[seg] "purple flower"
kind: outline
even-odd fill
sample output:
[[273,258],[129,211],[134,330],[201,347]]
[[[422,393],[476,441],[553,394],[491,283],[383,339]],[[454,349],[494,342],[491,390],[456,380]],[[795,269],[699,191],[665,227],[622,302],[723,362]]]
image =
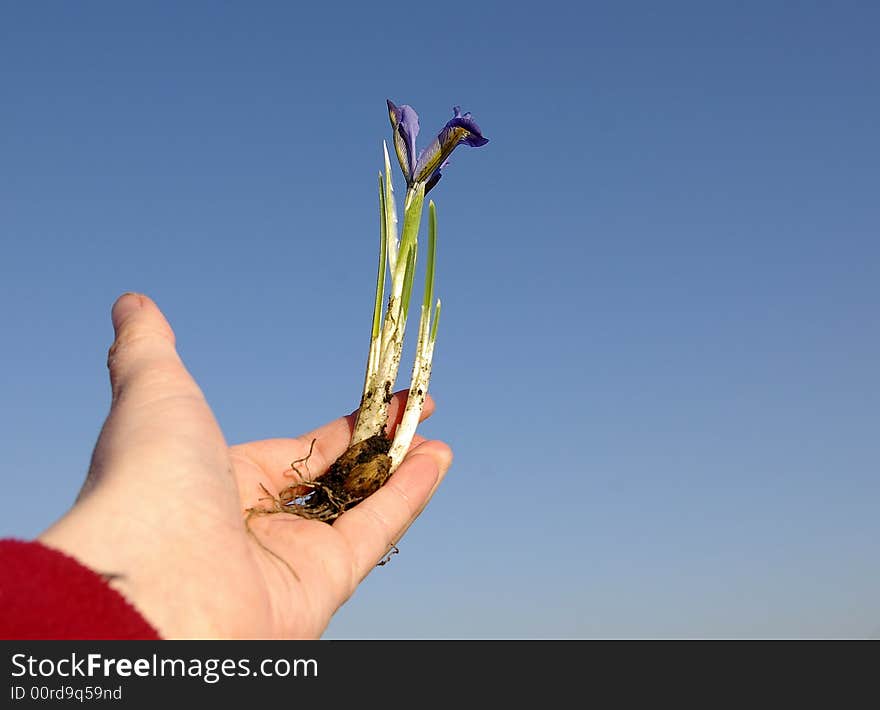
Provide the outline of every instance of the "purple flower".
[[442,170],[448,163],[448,158],[456,146],[463,143],[473,147],[479,147],[488,143],[488,139],[484,138],[479,127],[469,113],[462,114],[459,106],[453,107],[454,115],[428,147],[420,152],[417,158],[415,152],[415,142],[419,129],[419,121],[417,113],[408,105],[397,106],[387,99],[389,114],[394,134],[396,152],[409,188],[418,182],[426,182],[426,193],[440,180]]

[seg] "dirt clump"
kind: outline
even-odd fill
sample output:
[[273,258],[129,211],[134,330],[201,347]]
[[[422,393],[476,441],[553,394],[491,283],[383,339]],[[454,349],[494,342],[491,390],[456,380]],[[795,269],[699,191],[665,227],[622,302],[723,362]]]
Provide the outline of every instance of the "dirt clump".
[[383,432],[350,446],[328,469],[320,478],[311,479],[303,475],[298,464],[306,464],[309,457],[292,463],[291,467],[300,479],[281,490],[276,498],[272,498],[274,505],[272,509],[249,509],[250,513],[261,514],[286,512],[305,518],[331,522],[344,512],[378,490],[390,476],[391,458],[387,455],[392,442]]

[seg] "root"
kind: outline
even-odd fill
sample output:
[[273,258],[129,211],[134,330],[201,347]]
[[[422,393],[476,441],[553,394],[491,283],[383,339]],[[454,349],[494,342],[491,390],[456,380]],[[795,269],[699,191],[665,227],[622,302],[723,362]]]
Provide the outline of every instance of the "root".
[[382,433],[350,446],[329,468],[325,474],[316,480],[303,476],[295,464],[305,463],[307,468],[308,456],[293,463],[292,467],[301,480],[288,486],[279,493],[277,502],[285,511],[307,519],[330,522],[380,488],[389,477],[391,461],[387,454],[391,441]]
[[[312,455],[317,441],[315,437],[311,442],[308,454],[304,457],[293,461],[290,465],[291,470],[303,480],[307,480],[311,478],[308,467],[308,462]],[[307,475],[303,475],[295,465],[300,463],[304,463]]]
[[376,566],[383,566],[389,563],[391,559],[394,555],[399,554],[400,551],[396,544],[391,544],[391,545],[385,557],[378,562]]
[[[332,464],[324,475],[316,479],[312,478],[308,469],[308,462],[313,453],[316,440],[312,440],[308,455],[291,463],[291,471],[300,479],[287,486],[274,496],[261,484],[266,497],[258,499],[271,501],[269,507],[253,507],[246,510],[248,516],[287,513],[307,519],[331,523],[343,513],[379,489],[390,476],[391,459],[387,455],[391,442],[383,432],[351,446]],[[299,464],[303,464],[304,472],[300,469]]]
[[[251,526],[250,521],[254,516],[258,516],[272,514],[283,511],[275,508],[267,509],[251,507],[245,510],[247,514],[244,521],[245,527],[248,533],[262,549],[274,557],[284,565],[298,582],[301,581],[299,576],[288,561],[276,552],[270,548],[256,535]],[[276,501],[262,484],[261,485],[262,490],[267,493],[269,499]],[[262,498],[258,500],[266,500],[266,498]]]
[[[376,491],[386,482],[390,475],[391,460],[387,454],[391,443],[384,432],[351,446],[330,467],[324,475],[317,479],[312,479],[308,469],[308,462],[313,453],[316,440],[312,440],[308,455],[291,463],[291,471],[300,479],[283,488],[276,497],[261,483],[260,487],[265,495],[258,499],[258,503],[269,501],[269,506],[258,505],[246,509],[244,522],[247,530],[261,548],[284,564],[298,582],[299,577],[288,561],[267,546],[254,532],[250,524],[253,517],[286,513],[305,519],[331,523],[343,513]],[[384,566],[399,551],[396,545],[392,544],[385,558],[377,562],[378,566]],[[305,474],[299,469],[298,464],[303,464]]]

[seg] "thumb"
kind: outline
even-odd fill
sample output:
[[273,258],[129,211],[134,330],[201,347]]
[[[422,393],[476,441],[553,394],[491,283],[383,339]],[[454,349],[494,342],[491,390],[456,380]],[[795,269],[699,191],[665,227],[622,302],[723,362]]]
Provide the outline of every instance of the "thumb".
[[133,452],[138,451],[137,459],[142,463],[161,454],[170,455],[171,451],[178,451],[184,442],[194,445],[198,443],[225,447],[223,436],[199,387],[187,370],[176,350],[173,330],[155,303],[143,294],[126,293],[117,300],[112,309],[115,340],[107,356],[112,392],[111,410],[100,435],[93,458],[93,469],[113,458],[113,464],[121,457],[131,460]]
[[175,335],[170,325],[154,302],[144,295],[127,292],[117,299],[112,308],[111,317],[116,337],[108,355],[108,365],[114,407],[121,403],[140,405],[146,400],[155,401],[170,396],[202,394],[185,368],[175,348]]

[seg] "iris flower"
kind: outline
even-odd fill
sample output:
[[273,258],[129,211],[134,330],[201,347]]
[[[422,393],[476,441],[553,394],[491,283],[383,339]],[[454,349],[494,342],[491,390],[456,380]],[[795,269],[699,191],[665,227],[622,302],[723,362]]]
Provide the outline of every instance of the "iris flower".
[[437,183],[452,151],[460,144],[478,147],[489,143],[469,113],[463,114],[457,105],[453,117],[424,150],[416,155],[416,140],[419,130],[418,114],[408,105],[397,106],[388,99],[387,104],[394,135],[394,145],[407,185],[402,224],[399,225],[388,148],[384,149],[384,174],[379,174],[379,259],[369,348],[362,397],[348,449],[319,481],[303,481],[292,484],[279,495],[284,508],[303,516],[330,521],[381,486],[401,462],[411,444],[427,395],[441,305],[434,295],[434,282],[437,224],[435,204],[429,200],[425,279],[419,316],[418,335],[409,391],[405,407],[391,440],[387,431],[388,407],[398,374],[416,267],[420,226],[425,194]]
[[462,143],[474,147],[479,147],[489,143],[469,112],[462,115],[459,105],[453,108],[453,118],[448,122],[431,143],[416,156],[416,138],[419,132],[419,118],[415,110],[409,105],[396,106],[392,101],[387,100],[389,115],[394,134],[396,152],[409,189],[416,183],[425,182],[425,194],[440,180],[442,170],[448,163],[448,159],[453,150]]

